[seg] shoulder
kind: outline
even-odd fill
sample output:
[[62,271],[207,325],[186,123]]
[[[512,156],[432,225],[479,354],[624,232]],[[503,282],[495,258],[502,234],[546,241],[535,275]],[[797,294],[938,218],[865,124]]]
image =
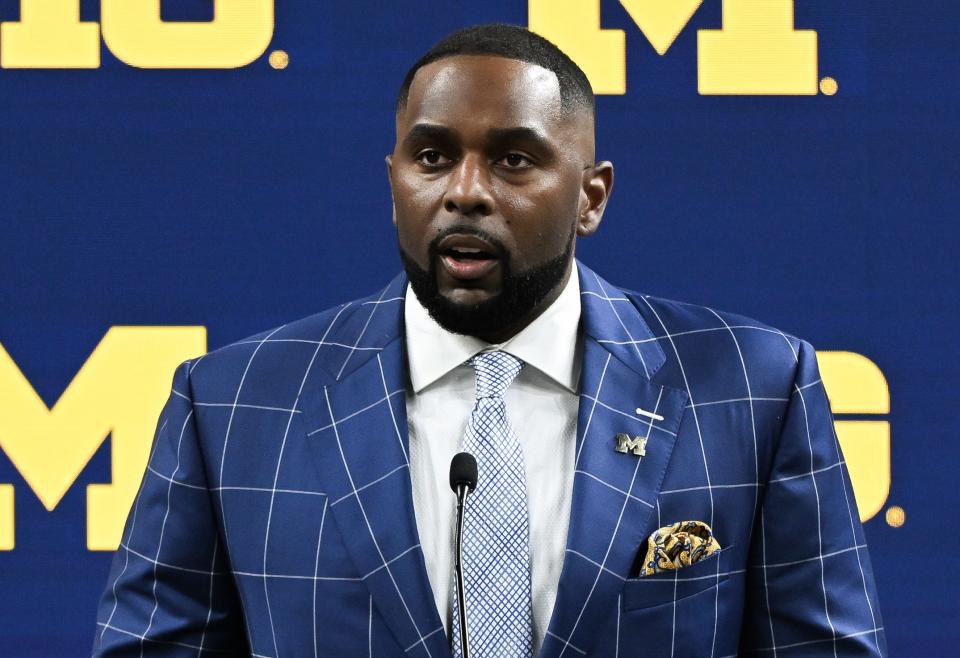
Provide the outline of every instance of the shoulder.
[[621,289],[644,319],[652,335],[665,354],[665,364],[658,375],[664,383],[694,392],[698,389],[701,397],[716,397],[729,394],[714,389],[735,387],[750,396],[784,394],[791,389],[800,361],[805,353],[814,353],[810,345],[795,336],[750,317],[706,306],[662,298],[625,289]]
[[295,387],[307,377],[319,385],[327,385],[361,364],[371,354],[380,350],[399,335],[398,327],[402,321],[403,293],[395,294],[398,282],[397,278],[385,288],[369,296],[343,303],[308,316],[241,339],[209,352],[181,366],[188,372],[191,387],[219,397],[243,387],[253,393],[259,388],[271,388],[270,397],[275,397],[277,392]]

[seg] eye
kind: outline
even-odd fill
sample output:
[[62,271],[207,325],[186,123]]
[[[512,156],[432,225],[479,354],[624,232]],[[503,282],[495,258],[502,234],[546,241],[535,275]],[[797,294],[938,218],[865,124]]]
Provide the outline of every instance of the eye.
[[430,167],[442,166],[451,162],[450,159],[443,155],[440,151],[433,149],[427,149],[422,151],[415,156],[415,160],[421,164]]
[[532,161],[528,157],[516,152],[508,154],[499,160],[498,162],[508,169],[525,169],[533,165]]

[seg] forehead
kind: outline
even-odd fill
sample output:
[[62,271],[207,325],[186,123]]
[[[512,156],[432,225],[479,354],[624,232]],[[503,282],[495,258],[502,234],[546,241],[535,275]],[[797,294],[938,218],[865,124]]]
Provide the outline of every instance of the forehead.
[[436,123],[459,129],[527,126],[549,131],[562,122],[561,100],[559,82],[554,72],[535,64],[496,56],[478,55],[459,55],[441,59],[424,66],[416,73],[410,88],[406,105],[397,116],[398,133],[404,132],[404,128],[419,123]]

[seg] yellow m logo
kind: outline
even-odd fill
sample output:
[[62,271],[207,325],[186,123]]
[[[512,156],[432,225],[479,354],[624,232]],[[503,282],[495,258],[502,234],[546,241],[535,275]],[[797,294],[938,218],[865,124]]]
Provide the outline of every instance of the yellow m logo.
[[[759,95],[816,94],[818,89],[817,34],[813,30],[794,30],[794,0],[723,0],[723,24],[721,29],[698,31],[698,89],[700,94]],[[626,34],[621,30],[600,28],[600,0],[529,0],[528,10],[529,28],[554,42],[570,56],[586,73],[597,94],[626,94]],[[618,0],[659,55],[664,55],[704,0]]]
[[[171,377],[176,364],[205,352],[206,330],[202,327],[114,327],[109,330],[52,409],[48,409],[5,350],[0,346],[0,447],[47,510],[53,510],[107,436],[111,435],[111,484],[90,484],[87,493],[87,545],[90,550],[116,550],[125,520],[143,474],[157,417],[168,395]],[[0,484],[0,551],[14,548],[14,490],[11,484]]]

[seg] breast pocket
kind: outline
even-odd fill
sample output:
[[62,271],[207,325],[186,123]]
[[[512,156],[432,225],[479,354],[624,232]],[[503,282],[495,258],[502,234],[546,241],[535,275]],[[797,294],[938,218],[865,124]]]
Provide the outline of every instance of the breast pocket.
[[730,575],[727,566],[734,545],[730,545],[721,549],[712,555],[690,566],[636,578],[627,579],[624,585],[622,596],[622,606],[624,611],[636,610],[668,603],[696,595],[702,591],[716,587]]
[[731,570],[736,549],[731,545],[689,567],[626,580],[623,587],[619,614],[617,644],[620,657],[639,656],[650,658],[661,656],[700,658],[704,656],[735,654],[742,603],[742,571]]

